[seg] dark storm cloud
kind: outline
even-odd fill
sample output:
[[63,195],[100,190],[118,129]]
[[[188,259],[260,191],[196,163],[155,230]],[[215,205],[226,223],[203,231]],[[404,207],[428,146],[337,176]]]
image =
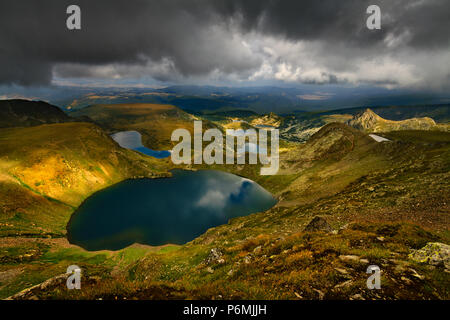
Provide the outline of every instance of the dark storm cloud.
[[[250,72],[261,66],[262,59],[245,48],[239,36],[254,32],[261,36],[274,36],[294,41],[303,40],[322,42],[327,45],[355,48],[354,52],[355,58],[372,49],[381,52],[400,50],[386,47],[385,40],[389,36],[393,39],[405,35],[400,49],[421,50],[448,50],[450,23],[447,14],[450,10],[450,2],[446,0],[409,1],[313,0],[302,1],[250,0],[129,0],[123,1],[89,0],[30,1],[17,0],[0,2],[0,83],[33,84],[49,84],[56,66],[60,77],[93,77],[100,72],[108,73],[100,67],[111,65],[129,66],[137,76],[149,71],[148,76],[165,79],[168,70],[186,77],[209,74],[216,69],[224,74],[236,74]],[[377,33],[366,29],[365,22],[367,17],[366,9],[369,4],[379,4],[382,10],[382,30]],[[82,13],[82,30],[70,31],[66,29],[66,7],[71,4],[80,5]],[[348,51],[341,53],[336,48],[336,55],[348,55]],[[152,66],[162,65],[165,67],[148,67],[150,61]],[[333,83],[338,80],[333,75]]]
[[[215,2],[215,8],[225,16],[242,16],[242,25],[246,30],[257,29],[266,33],[285,36],[290,39],[340,41],[363,45],[372,45],[382,40],[388,32],[402,33],[407,29],[413,34],[409,45],[416,47],[431,46],[435,47],[450,46],[450,37],[448,33],[450,29],[450,20],[448,16],[450,9],[450,2],[446,0],[346,0],[339,1],[333,0],[264,1],[254,0],[224,0]],[[367,30],[365,22],[367,17],[366,10],[368,6],[373,4],[380,6],[382,13],[382,30],[378,32]]]
[[[0,82],[16,82],[22,84],[45,82],[50,78],[51,68],[55,63],[80,63],[94,66],[111,63],[144,64],[148,58],[157,62],[164,58],[168,58],[174,61],[178,70],[183,74],[197,74],[206,73],[214,68],[218,67],[230,72],[246,67],[243,62],[227,56],[226,48],[222,48],[218,39],[207,38],[212,35],[221,36],[210,28],[221,22],[218,16],[202,9],[202,1],[150,1],[138,0],[116,1],[2,1],[0,5],[0,41],[2,48],[0,52],[0,64],[1,71]],[[82,19],[82,31],[69,31],[66,27],[66,7],[74,2],[81,7]],[[201,53],[208,55],[202,58]]]

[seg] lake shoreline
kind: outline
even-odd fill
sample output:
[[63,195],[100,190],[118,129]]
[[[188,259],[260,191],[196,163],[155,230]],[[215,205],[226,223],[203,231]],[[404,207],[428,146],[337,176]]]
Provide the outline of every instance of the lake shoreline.
[[[89,251],[108,250],[117,251],[135,243],[139,243],[153,247],[173,243],[178,246],[192,241],[200,236],[210,228],[228,223],[229,219],[265,211],[276,205],[278,201],[275,197],[256,182],[244,177],[218,170],[174,168],[169,171],[167,176],[135,178],[126,179],[96,192],[87,198],[83,202],[72,214],[66,226],[67,236],[69,243],[79,246]],[[87,231],[82,228],[89,228],[89,224],[81,228],[83,221],[91,221],[97,226],[92,231]],[[182,212],[187,210],[196,216],[194,220],[188,218]],[[134,237],[138,237],[132,243],[124,246],[118,244],[131,241]],[[147,222],[138,224],[136,214]],[[97,209],[91,209],[97,205],[97,201],[103,201]],[[169,242],[159,244],[166,236]],[[176,219],[177,223],[173,224],[170,219]],[[109,197],[113,197],[106,200],[95,200]],[[158,222],[163,223],[159,229],[157,226]],[[126,190],[125,195],[121,193],[121,189]],[[158,233],[163,237],[158,241]],[[171,237],[178,240],[170,242]],[[164,182],[155,184],[156,180]],[[216,187],[211,188],[210,182]],[[215,200],[210,201],[211,195]],[[158,191],[162,194],[157,197]],[[92,214],[86,213],[95,210]],[[119,200],[125,196],[124,201]],[[114,231],[108,230],[108,226]],[[101,236],[98,232],[105,235]]]

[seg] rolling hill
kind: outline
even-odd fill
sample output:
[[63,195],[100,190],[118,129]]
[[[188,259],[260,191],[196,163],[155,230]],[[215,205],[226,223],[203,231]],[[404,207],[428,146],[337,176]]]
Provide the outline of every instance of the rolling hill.
[[143,156],[138,153],[121,148],[100,128],[94,124],[73,122],[73,123],[49,124],[24,128],[8,128],[0,129],[0,188],[2,196],[0,200],[0,221],[8,226],[1,228],[1,235],[29,233],[34,234],[50,233],[63,235],[71,213],[83,200],[94,192],[125,179],[140,176],[156,176],[166,171],[160,167],[168,160],[158,162],[152,158]]
[[[261,178],[258,182],[277,194],[280,201],[278,205],[268,211],[233,219],[227,224],[215,227],[185,245],[151,248],[136,245],[116,252],[87,252],[74,246],[51,245],[51,249],[41,249],[29,259],[46,266],[46,274],[58,275],[75,256],[85,272],[83,290],[62,290],[63,283],[50,279],[43,288],[39,286],[14,298],[19,299],[191,299],[389,299],[449,299],[449,275],[444,266],[434,266],[412,260],[409,254],[431,242],[448,242],[449,195],[445,191],[449,186],[450,133],[435,131],[402,131],[388,133],[391,142],[378,143],[361,132],[345,125],[333,123],[323,127],[307,144],[295,145],[282,156],[283,170],[277,176]],[[371,263],[382,267],[382,290],[368,290],[366,269]],[[22,262],[21,266],[27,266],[28,274],[11,281],[10,287],[18,286],[19,279],[33,279],[33,283],[39,283],[29,268],[30,262]],[[308,227],[314,218],[321,219],[326,227]]]
[[143,142],[145,146],[155,150],[166,150],[171,149],[172,143],[170,140],[172,131],[178,128],[185,128],[193,132],[193,123],[194,117],[176,107],[169,105],[134,103],[136,104],[125,104],[95,105],[71,112],[70,115],[75,116],[87,116],[103,128],[110,133],[129,130],[137,130],[142,134]]
[[21,126],[25,127],[53,123],[59,123],[71,121],[74,121],[59,108],[42,101],[32,101],[16,99],[11,100],[0,100],[0,128]]
[[[194,240],[181,246],[152,247],[136,245],[117,251],[88,252],[67,242],[65,238],[65,227],[72,212],[89,194],[124,179],[143,176],[152,177],[166,176],[171,166],[169,160],[151,158],[119,147],[107,134],[115,130],[148,130],[147,146],[165,147],[172,128],[192,122],[192,117],[174,106],[146,105],[88,106],[86,114],[102,127],[92,123],[47,124],[25,128],[0,128],[0,231],[0,297],[6,297],[49,279],[45,284],[18,295],[14,299],[243,299],[448,299],[450,274],[444,265],[432,265],[411,260],[410,253],[423,247],[430,242],[449,243],[449,227],[450,133],[436,130],[408,130],[384,132],[387,142],[376,142],[363,131],[347,126],[342,115],[328,117],[329,124],[320,126],[306,143],[281,140],[280,145],[280,170],[276,176],[259,176],[259,166],[228,165],[220,166],[193,166],[188,169],[221,169],[254,180],[278,198],[278,204],[267,211],[233,219],[226,224],[212,228]],[[83,290],[65,290],[65,283],[60,276],[74,260],[83,270]],[[367,268],[371,263],[382,267],[382,290],[366,290]],[[309,226],[314,219],[322,221],[323,229]],[[340,118],[341,124],[331,121]]]

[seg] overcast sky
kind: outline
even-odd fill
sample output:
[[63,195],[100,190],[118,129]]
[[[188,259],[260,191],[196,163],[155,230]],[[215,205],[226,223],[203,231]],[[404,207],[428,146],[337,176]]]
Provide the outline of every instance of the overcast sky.
[[[103,0],[13,1],[1,0],[0,5],[0,85],[13,84],[31,86],[90,81],[144,83],[223,83],[239,85],[273,82],[292,85],[308,83],[319,84],[369,85],[396,88],[445,91],[450,89],[450,0],[341,0],[294,0],[290,1],[264,0],[136,0],[114,1]],[[74,3],[81,7],[81,30],[69,31],[66,27],[66,7]],[[366,26],[367,8],[372,3],[381,7],[381,30],[368,30]]]

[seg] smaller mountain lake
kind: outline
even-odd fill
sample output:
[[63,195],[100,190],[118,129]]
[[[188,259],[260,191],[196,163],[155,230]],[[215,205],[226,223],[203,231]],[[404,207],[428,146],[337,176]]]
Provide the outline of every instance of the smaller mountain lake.
[[[261,146],[261,147],[254,143],[250,142],[245,142],[245,152],[252,153],[267,155],[267,148],[263,146]],[[232,134],[229,135],[236,137],[241,137],[245,135],[245,131],[243,130],[237,130]]]
[[131,149],[142,153],[146,155],[161,159],[169,157],[172,153],[169,151],[157,151],[144,147],[142,143],[142,137],[140,133],[136,131],[123,131],[112,134],[111,137],[114,140],[123,148]]
[[190,171],[174,170],[172,178],[152,179],[139,179],[127,180],[95,193],[84,202],[73,214],[67,228],[69,241],[88,250],[100,250],[104,249],[115,250],[121,249],[136,242],[151,245],[176,244],[183,244],[194,239],[212,227],[227,223],[229,219],[267,210],[277,203],[270,193],[253,181],[231,174],[219,171],[211,170]]

